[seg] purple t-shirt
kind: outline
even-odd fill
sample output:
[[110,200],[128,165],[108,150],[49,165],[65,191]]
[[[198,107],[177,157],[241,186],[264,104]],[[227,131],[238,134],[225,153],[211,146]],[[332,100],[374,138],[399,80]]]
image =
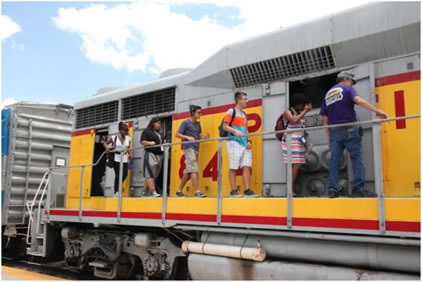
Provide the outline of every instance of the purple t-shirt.
[[[191,119],[185,119],[180,126],[178,131],[184,135],[193,137],[195,140],[199,140],[199,136],[201,132],[201,127],[199,122],[192,122]],[[183,150],[185,150],[189,148],[194,148],[197,152],[199,149],[199,142],[197,143],[183,144]]]
[[353,100],[354,97],[358,96],[358,95],[354,88],[351,86],[341,84],[337,84],[330,89],[325,96],[320,112],[320,115],[324,115],[328,116],[329,125],[330,124],[353,122],[357,121],[356,113],[354,109],[355,104]]

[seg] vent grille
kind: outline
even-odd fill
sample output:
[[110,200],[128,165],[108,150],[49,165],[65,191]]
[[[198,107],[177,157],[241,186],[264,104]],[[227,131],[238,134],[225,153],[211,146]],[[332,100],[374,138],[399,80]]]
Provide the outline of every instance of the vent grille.
[[237,88],[255,84],[262,83],[275,80],[304,74],[329,69],[335,67],[334,60],[329,46],[322,47],[313,49],[268,60],[234,68],[230,70],[232,77]]
[[101,124],[116,122],[118,119],[118,101],[114,101],[112,102],[106,103],[86,108],[76,110],[76,128],[82,128],[89,127]]
[[135,96],[129,97],[122,100],[123,104],[123,110],[122,117],[124,120],[138,117],[174,111],[175,107],[175,88],[170,88],[161,90],[142,94]]

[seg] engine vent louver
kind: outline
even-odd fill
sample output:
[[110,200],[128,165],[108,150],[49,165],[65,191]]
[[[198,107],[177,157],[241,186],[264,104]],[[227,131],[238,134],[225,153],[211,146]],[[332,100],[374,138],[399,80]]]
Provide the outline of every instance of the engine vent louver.
[[90,127],[101,124],[116,122],[118,119],[118,101],[114,101],[106,103],[76,110],[76,127],[77,129],[81,128]]
[[123,120],[144,116],[174,111],[175,107],[175,87],[172,88],[164,89],[157,91],[142,94],[126,98],[122,100],[123,104],[122,109],[122,116]]
[[230,69],[231,74],[236,87],[238,88],[285,78],[328,69],[335,67],[334,59],[329,45],[324,47],[316,48],[272,59]]

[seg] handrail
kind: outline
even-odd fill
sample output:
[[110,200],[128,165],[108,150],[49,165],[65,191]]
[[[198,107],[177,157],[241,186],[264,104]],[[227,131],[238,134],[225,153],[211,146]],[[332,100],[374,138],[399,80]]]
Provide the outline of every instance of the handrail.
[[[32,215],[33,211],[33,207],[35,204],[36,199],[38,196],[40,190],[45,178],[49,173],[49,172],[44,173],[44,174],[40,184],[32,201],[32,202],[27,201],[26,206],[28,210],[29,216],[27,232],[26,243],[29,244],[29,234],[31,227],[31,226],[33,219]],[[47,185],[49,179],[49,177],[46,182]]]
[[[367,124],[380,123],[401,120],[420,118],[422,115],[411,115],[413,116],[395,117],[397,118],[378,119],[365,121],[337,124],[308,127],[305,127],[300,130],[308,131],[317,130],[327,128],[343,127],[348,126]],[[191,144],[195,143],[216,141],[225,140],[235,139],[236,138],[241,138],[237,136],[230,136],[226,137],[222,137],[203,139],[191,141],[178,142],[170,143],[165,143],[157,145],[144,146],[142,145],[130,148],[126,150],[122,151],[114,151],[112,152],[120,153],[132,151],[139,149],[150,148],[155,148],[172,146],[184,144]],[[252,133],[241,136],[243,137],[250,137],[268,135],[279,133],[290,133],[298,130],[296,129],[284,129],[286,130],[271,131],[259,133]],[[97,166],[103,155],[107,152],[103,152],[97,162],[90,164],[85,164],[68,166],[58,167],[49,167],[50,170],[58,169],[73,168],[85,166]]]
[[[194,143],[218,141],[219,145],[218,156],[218,194],[217,215],[216,222],[219,226],[221,223],[222,198],[221,183],[222,172],[221,174],[222,145],[223,141],[235,138],[240,138],[237,136],[229,136],[225,137],[211,138],[191,141],[168,143],[146,146],[141,145],[135,146],[126,150],[118,151],[113,151],[121,154],[129,151],[133,151],[138,149],[164,147],[165,154],[168,158],[168,151],[169,147],[182,144],[190,144]],[[373,131],[380,128],[381,123],[400,120],[420,118],[420,115],[414,115],[410,116],[382,119],[375,119],[364,121],[339,124],[317,126],[311,127],[305,127],[301,130],[305,131],[318,130],[329,128],[352,126],[367,124],[372,124]],[[287,225],[288,230],[292,228],[292,204],[293,200],[291,188],[291,146],[288,146],[288,173],[290,172],[287,178]],[[382,182],[382,176],[377,175],[375,179],[378,198],[378,205],[380,228],[379,230],[381,234],[385,234],[384,217],[384,200]],[[290,143],[291,138],[290,134],[298,129],[284,129],[286,130],[270,131],[268,132],[247,134],[240,137],[251,137],[269,135],[279,133],[286,133],[288,143]],[[118,213],[117,221],[120,222],[122,203],[122,159],[121,157],[119,172],[119,182]],[[163,201],[161,221],[163,226],[166,224],[165,217],[166,213],[167,195],[166,191],[168,186],[163,184]],[[97,166],[106,152],[103,152],[97,162],[90,164],[86,164],[55,168],[50,168],[51,170],[69,168],[82,167],[83,171],[86,166]],[[82,219],[83,177],[84,173],[82,171],[81,175],[81,184],[79,210],[79,215],[81,221]],[[165,164],[164,179],[163,183],[167,184],[168,169],[166,168],[167,162]],[[374,154],[374,157],[381,158],[380,153]]]

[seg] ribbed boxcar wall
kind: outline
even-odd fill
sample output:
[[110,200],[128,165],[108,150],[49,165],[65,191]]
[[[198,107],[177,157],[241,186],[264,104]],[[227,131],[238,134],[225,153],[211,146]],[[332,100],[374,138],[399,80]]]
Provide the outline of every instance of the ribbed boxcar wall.
[[10,225],[23,224],[26,219],[26,209],[24,205],[27,201],[32,200],[41,182],[43,175],[52,164],[53,146],[69,147],[71,130],[71,124],[73,115],[71,109],[53,105],[27,104],[10,105],[9,142],[7,158],[3,164],[3,182],[5,192],[2,213],[2,224]]
[[[420,197],[420,119],[412,119],[387,123],[382,125],[381,136],[383,160],[384,191],[386,196]],[[375,64],[376,86],[376,93],[378,97],[377,106],[386,111],[389,117],[394,117],[414,115],[420,115],[420,54],[401,58],[388,60]]]
[[[225,112],[230,108],[234,106],[234,92],[230,90],[226,90],[215,88],[193,87],[183,86],[177,89],[176,98],[176,113],[173,117],[172,136],[172,142],[178,142],[182,141],[174,136],[183,121],[188,117],[189,104],[200,105],[203,109],[203,114],[200,120],[203,136],[208,132],[211,138],[219,137],[218,129]],[[200,144],[199,161],[199,187],[211,196],[217,196],[217,176],[218,142],[208,142]],[[262,132],[262,86],[256,86],[243,89],[248,95],[249,103],[245,111],[248,116],[248,127],[250,133],[254,133]],[[251,187],[256,193],[261,194],[262,174],[262,137],[252,137],[253,145],[252,149],[253,157],[253,164],[251,182]],[[181,146],[173,146],[171,153],[171,177],[170,190],[172,196],[180,184],[184,169],[183,152]],[[223,178],[223,196],[229,195],[228,164],[228,157],[226,149],[226,142],[224,142],[223,149],[223,165],[222,172]],[[185,190],[186,194],[193,195],[193,188],[189,181]],[[237,179],[237,185],[243,189],[242,177],[238,174]]]

